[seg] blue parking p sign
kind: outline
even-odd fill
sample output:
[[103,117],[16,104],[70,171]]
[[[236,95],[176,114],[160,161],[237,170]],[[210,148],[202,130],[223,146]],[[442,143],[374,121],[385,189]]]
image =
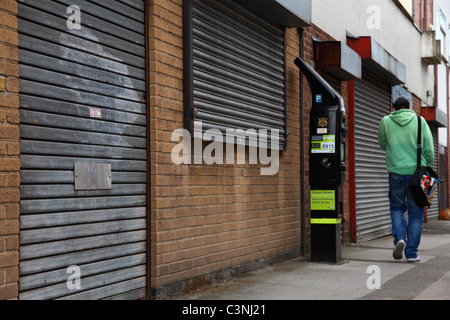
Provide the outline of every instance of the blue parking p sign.
[[323,94],[320,94],[316,95],[316,97],[315,102],[318,103],[322,103],[323,98],[322,95]]

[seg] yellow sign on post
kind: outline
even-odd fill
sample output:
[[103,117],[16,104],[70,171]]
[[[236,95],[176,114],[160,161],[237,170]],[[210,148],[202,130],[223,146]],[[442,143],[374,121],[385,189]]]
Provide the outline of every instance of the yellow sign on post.
[[335,190],[312,190],[311,193],[311,210],[316,211],[332,211],[336,210],[336,205],[335,200],[336,194]]

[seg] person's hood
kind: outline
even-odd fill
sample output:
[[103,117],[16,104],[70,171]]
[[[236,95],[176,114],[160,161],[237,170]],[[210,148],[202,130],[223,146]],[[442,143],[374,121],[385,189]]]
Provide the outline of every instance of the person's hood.
[[389,117],[392,120],[397,124],[402,127],[404,127],[408,125],[413,119],[417,119],[417,115],[416,114],[413,110],[403,109],[391,113]]

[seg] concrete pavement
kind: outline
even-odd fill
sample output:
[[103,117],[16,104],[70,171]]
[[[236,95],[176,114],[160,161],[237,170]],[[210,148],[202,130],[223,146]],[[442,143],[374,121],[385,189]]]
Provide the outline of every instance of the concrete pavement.
[[391,236],[378,239],[365,243],[346,246],[342,248],[342,264],[314,263],[298,259],[284,262],[245,274],[239,277],[220,282],[203,289],[176,297],[177,300],[353,300],[361,299],[366,300],[450,300],[450,221],[438,221],[425,224],[419,254],[422,260],[420,263],[408,263],[405,259],[397,261],[392,258],[393,243]]

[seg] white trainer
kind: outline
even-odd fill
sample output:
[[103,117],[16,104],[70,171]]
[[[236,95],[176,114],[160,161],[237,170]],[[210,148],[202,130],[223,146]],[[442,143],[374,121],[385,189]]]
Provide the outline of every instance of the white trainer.
[[407,258],[407,262],[411,262],[413,263],[422,261],[421,260],[420,258],[417,254],[415,257],[411,258]]
[[403,240],[399,240],[396,245],[394,249],[393,254],[394,259],[399,260],[403,258],[403,251],[406,245],[405,241]]

